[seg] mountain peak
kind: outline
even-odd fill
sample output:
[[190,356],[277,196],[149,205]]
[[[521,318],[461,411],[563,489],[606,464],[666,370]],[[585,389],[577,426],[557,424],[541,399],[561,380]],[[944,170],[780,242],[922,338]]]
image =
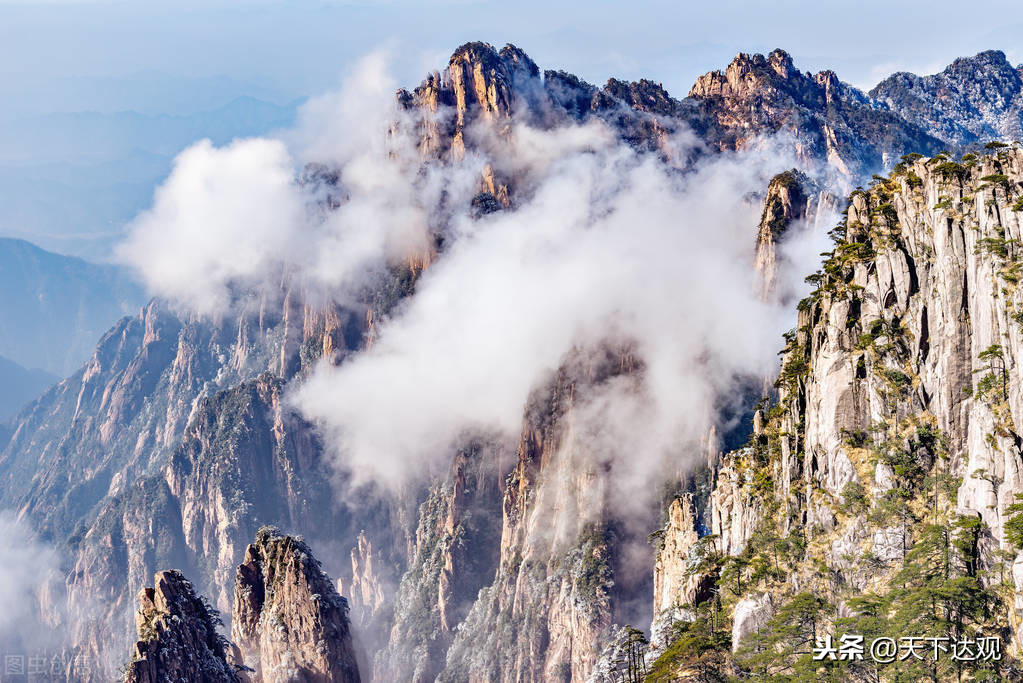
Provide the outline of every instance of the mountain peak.
[[496,49],[488,43],[481,41],[471,41],[463,44],[456,49],[452,54],[449,60],[449,66],[453,66],[458,63],[463,62],[479,63],[484,66],[492,68],[499,66],[500,61],[500,57]]
[[504,46],[499,53],[500,57],[506,65],[514,65],[531,77],[539,77],[539,69],[535,62],[522,50],[514,45],[509,43]]
[[[257,678],[277,680],[275,673],[290,669],[302,680],[328,680],[340,683],[359,683],[360,677],[351,638],[347,601],[340,596],[307,545],[298,537],[283,534],[274,526],[265,526],[258,530],[254,543],[247,548],[243,563],[237,568],[232,625],[232,636],[243,658],[254,667]],[[276,627],[277,623],[290,624],[289,629],[282,634]]]
[[787,78],[794,72],[798,73],[794,66],[793,61],[789,53],[779,48],[772,51],[768,57],[768,62],[777,73],[782,76]]
[[980,52],[972,57],[963,57],[955,59],[949,68],[953,68],[956,64],[970,62],[1000,66],[1004,65],[1012,67],[1004,52],[1000,50],[993,49]]
[[1023,134],[1023,74],[1008,61],[1004,52],[999,50],[987,50],[970,57],[958,58],[941,72],[923,77],[903,72],[894,74],[877,85],[869,94],[910,122],[936,131],[941,138],[954,144],[968,144],[996,139],[1019,139]]
[[756,91],[786,89],[790,87],[787,83],[797,84],[808,79],[795,66],[789,53],[779,48],[766,55],[756,53],[739,53],[724,70],[711,71],[697,79],[689,94],[692,97],[702,98],[707,97],[751,94]]
[[131,661],[126,667],[124,679],[127,683],[144,683],[167,680],[200,680],[212,683],[235,683],[239,680],[233,668],[227,661],[226,640],[218,634],[219,616],[211,609],[203,598],[195,593],[192,585],[178,570],[156,572],[153,587],[143,589],[138,596],[139,606],[136,616],[138,638]]

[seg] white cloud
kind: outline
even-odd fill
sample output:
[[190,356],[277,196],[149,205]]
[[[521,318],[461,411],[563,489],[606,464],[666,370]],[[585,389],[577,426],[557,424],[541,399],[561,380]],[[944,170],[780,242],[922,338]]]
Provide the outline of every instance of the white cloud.
[[236,141],[224,148],[216,148],[206,139],[179,154],[169,179],[156,191],[153,207],[133,221],[128,239],[116,250],[118,258],[136,267],[151,289],[199,313],[221,311],[229,304],[231,284],[248,285],[263,279],[273,268],[278,267],[297,237],[294,230],[303,223],[303,200],[295,185],[293,165],[284,143],[275,140],[252,139]]
[[0,511],[0,615],[0,654],[16,654],[35,655],[46,652],[47,647],[63,646],[59,633],[43,622],[41,607],[58,622],[63,610],[63,585],[58,554],[52,547],[35,539],[30,529],[7,511]]
[[[445,247],[417,284],[416,294],[379,326],[375,344],[338,367],[322,364],[292,396],[304,414],[319,423],[340,463],[358,479],[396,484],[449,461],[451,449],[468,431],[515,438],[529,393],[572,353],[584,353],[606,341],[631,343],[645,369],[638,385],[613,384],[580,405],[574,417],[600,460],[641,460],[629,470],[637,482],[699,441],[712,420],[712,406],[733,391],[736,375],[770,375],[780,334],[790,323],[788,309],[756,299],[751,266],[760,202],[750,197],[764,189],[770,176],[793,163],[767,140],[741,155],[719,155],[685,171],[626,145],[601,121],[543,131],[520,123],[497,135],[485,126],[470,133],[480,142],[464,161],[423,165],[417,145],[418,128],[397,110],[382,54],[370,56],[340,92],[311,101],[286,140],[244,140],[218,150],[203,142],[183,153],[150,210],[138,219],[120,254],[142,272],[157,293],[201,314],[227,310],[234,290],[275,286],[284,271],[310,296],[344,302],[354,289],[374,281],[384,265],[431,251],[436,234],[444,236]],[[319,160],[338,170],[340,207],[332,211],[313,210],[309,188],[297,185],[298,165]],[[514,206],[474,221],[468,214],[486,163],[514,186]],[[686,130],[667,144],[681,160],[697,140]]]
[[[306,286],[310,295],[343,299],[354,289],[370,281],[386,263],[431,250],[430,229],[441,213],[466,208],[480,177],[483,162],[471,155],[459,164],[422,169],[417,149],[407,136],[414,132],[411,126],[392,130],[390,123],[401,120],[382,53],[375,53],[364,59],[340,92],[314,99],[301,109],[297,127],[279,139],[241,139],[219,149],[204,140],[180,153],[167,180],[156,191],[152,208],[138,216],[129,227],[129,235],[116,251],[118,260],[133,267],[153,293],[201,315],[227,312],[239,290],[275,288],[286,270],[292,281]],[[309,162],[322,163],[340,171],[337,188],[302,187],[298,179]],[[341,210],[325,212],[315,204],[326,190],[345,199]],[[462,198],[463,205],[451,206],[450,196]]]
[[759,202],[744,199],[750,191],[763,190],[769,173],[781,167],[772,152],[709,161],[686,175],[615,140],[601,124],[544,132],[517,126],[501,159],[534,194],[514,208],[474,221],[461,216],[451,231],[458,237],[418,283],[417,292],[397,316],[383,326],[372,348],[337,368],[322,364],[294,397],[302,411],[323,426],[344,463],[358,477],[395,483],[447,461],[453,444],[468,430],[516,436],[528,394],[574,350],[593,348],[604,340],[633,342],[645,370],[641,387],[627,391],[615,383],[576,416],[596,429],[591,447],[601,440],[602,459],[631,459],[637,478],[697,442],[709,425],[710,406],[731,388],[736,375],[767,375],[774,368],[778,338],[789,322],[788,312],[755,298],[751,265]]

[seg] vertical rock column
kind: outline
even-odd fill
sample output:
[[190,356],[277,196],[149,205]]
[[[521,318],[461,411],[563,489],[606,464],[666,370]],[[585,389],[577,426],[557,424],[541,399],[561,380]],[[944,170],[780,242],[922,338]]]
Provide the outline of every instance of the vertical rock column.
[[252,670],[248,677],[254,682],[298,680],[314,683],[359,683],[360,678],[350,631],[347,600],[340,596],[306,544],[295,537],[283,535],[275,527],[263,527],[257,533],[256,542],[249,546],[236,575],[232,630],[232,639],[238,647],[245,665]]

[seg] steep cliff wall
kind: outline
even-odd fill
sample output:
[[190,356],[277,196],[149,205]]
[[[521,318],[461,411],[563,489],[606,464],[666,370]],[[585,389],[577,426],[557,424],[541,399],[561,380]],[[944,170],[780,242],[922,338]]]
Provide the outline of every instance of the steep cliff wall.
[[[812,643],[812,634],[866,631],[868,635],[933,635],[951,638],[993,636],[1013,645],[1019,587],[1013,583],[1014,560],[1021,549],[1015,503],[1023,488],[1020,432],[1022,384],[1017,370],[1023,338],[1023,303],[1017,285],[1021,265],[1023,149],[997,146],[988,155],[961,159],[907,157],[887,177],[852,195],[846,219],[833,233],[835,247],[812,280],[817,289],[799,305],[799,327],[787,336],[776,406],[758,415],[749,447],[724,456],[713,497],[713,549],[688,577],[715,576],[720,595],[689,606],[690,612],[674,625],[673,644],[659,659],[662,673],[701,661],[690,645],[695,635],[732,644],[734,670],[764,675],[789,670],[859,676],[865,665],[811,662],[798,643]],[[908,666],[927,676],[956,676],[964,664],[932,657]],[[676,545],[693,547],[689,524],[668,525]],[[709,620],[723,608],[732,612],[731,633]],[[1006,661],[977,665],[996,675],[1009,671]],[[934,614],[917,602],[927,590],[934,592]],[[874,674],[886,678],[892,671],[880,666]]]
[[501,495],[498,470],[499,456],[491,446],[477,445],[458,452],[449,477],[434,486],[420,507],[412,555],[393,600],[394,608],[388,643],[376,656],[375,680],[433,681],[444,667],[445,658],[458,629],[481,589],[492,581],[499,557]]
[[782,269],[784,255],[780,253],[781,241],[794,238],[793,231],[800,230],[815,233],[822,232],[828,221],[833,219],[838,209],[838,198],[805,174],[795,169],[778,174],[769,182],[764,202],[764,207],[756,237],[756,245],[753,265],[758,274],[758,293],[764,300],[785,296],[787,292],[779,292],[779,275]]
[[627,352],[604,351],[588,358],[569,361],[548,386],[537,391],[526,410],[517,463],[505,481],[499,563],[493,583],[482,590],[458,631],[438,681],[584,681],[591,672],[615,618],[616,599],[632,588],[618,570],[619,550],[615,519],[607,500],[609,471],[585,456],[586,436],[574,432],[571,411],[577,396],[582,397],[603,383],[629,374],[635,369]]
[[155,300],[134,317],[122,320],[101,339],[90,362],[25,409],[15,422],[16,429],[0,455],[0,505],[28,513],[45,534],[60,540],[91,519],[101,501],[124,490],[139,476],[161,465],[178,443],[201,399],[268,371],[286,379],[323,354],[338,355],[361,341],[366,312],[302,306],[297,296],[283,292],[280,300],[270,297],[249,312],[232,318],[209,320],[180,317]]

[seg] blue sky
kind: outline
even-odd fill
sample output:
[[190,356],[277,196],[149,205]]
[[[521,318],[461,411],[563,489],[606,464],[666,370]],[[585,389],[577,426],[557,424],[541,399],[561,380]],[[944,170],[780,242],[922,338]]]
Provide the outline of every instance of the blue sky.
[[788,0],[769,2],[589,2],[585,3],[458,1],[441,2],[193,1],[108,2],[84,0],[0,2],[0,78],[15,107],[31,106],[32,97],[59,109],[58,92],[39,93],[51,85],[58,88],[70,77],[127,79],[151,71],[182,79],[225,77],[251,85],[254,91],[286,100],[331,87],[354,58],[384,43],[394,45],[398,76],[412,83],[431,65],[438,65],[455,46],[469,39],[516,43],[543,65],[564,68],[599,82],[611,75],[628,78],[649,77],[663,82],[672,93],[681,97],[698,74],[723,65],[737,51],[789,50],[803,69],[834,68],[843,79],[864,86],[895,69],[936,70],[956,56],[991,48],[1004,49],[1016,63],[1023,59],[1017,37],[1023,34],[1023,6],[1018,2],[983,0],[968,2],[795,2]]
[[[1023,4],[1004,0],[945,1],[741,2],[736,0],[614,3],[505,2],[462,0],[423,2],[331,2],[320,0],[177,0],[0,0],[0,235],[24,236],[49,248],[101,260],[126,221],[149,202],[152,188],[167,171],[174,152],[193,137],[211,136],[216,142],[279,127],[300,99],[335,88],[356,59],[382,46],[388,47],[398,81],[414,87],[429,70],[443,67],[452,50],[464,41],[514,42],[545,68],[565,69],[598,84],[610,77],[659,80],[676,97],[683,97],[699,74],[725,66],[737,52],[766,52],[778,46],[788,50],[802,70],[834,69],[842,79],[867,89],[895,70],[935,73],[956,57],[994,48],[1004,50],[1015,64],[1023,61]],[[67,199],[55,205],[54,194]]]

